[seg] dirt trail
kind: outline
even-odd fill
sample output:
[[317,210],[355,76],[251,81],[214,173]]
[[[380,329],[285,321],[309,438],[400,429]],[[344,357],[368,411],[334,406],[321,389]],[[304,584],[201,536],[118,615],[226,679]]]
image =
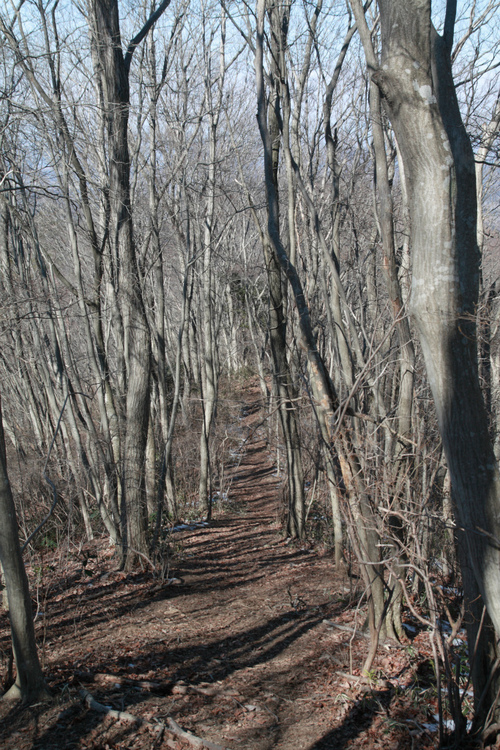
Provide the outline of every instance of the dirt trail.
[[[286,543],[279,531],[278,515],[281,493],[280,481],[267,449],[264,431],[259,425],[261,414],[257,401],[243,410],[242,431],[246,437],[240,464],[231,470],[229,498],[235,511],[219,518],[210,527],[182,535],[183,559],[176,571],[184,581],[178,596],[169,602],[169,620],[181,642],[170,647],[170,657],[177,665],[177,677],[193,685],[216,685],[226,700],[218,700],[214,722],[214,705],[200,700],[196,715],[191,697],[182,708],[178,706],[177,721],[201,721],[206,730],[198,733],[231,747],[260,748],[311,748],[313,736],[319,740],[323,733],[307,705],[313,697],[315,680],[322,671],[322,681],[329,671],[328,646],[332,636],[322,621],[337,609],[333,602],[333,570],[330,558],[320,556],[305,543],[302,548]],[[322,685],[323,699],[329,700]]]
[[[88,556],[81,570],[67,568],[65,578],[50,585],[44,601],[44,617],[37,627],[50,679],[63,694],[60,707],[31,709],[27,712],[1,710],[0,746],[20,750],[58,748],[149,749],[189,747],[168,732],[160,736],[148,725],[139,727],[114,721],[83,707],[77,692],[84,686],[100,702],[152,722],[172,718],[187,731],[232,750],[315,750],[364,746],[376,748],[411,747],[405,741],[393,744],[388,736],[366,741],[366,733],[382,721],[389,693],[380,692],[378,705],[368,710],[339,672],[347,672],[361,664],[366,647],[363,639],[352,641],[350,633],[327,628],[324,619],[353,620],[348,607],[350,584],[344,573],[336,576],[330,556],[309,546],[288,544],[280,534],[278,518],[281,491],[262,428],[258,398],[243,410],[239,425],[244,442],[239,463],[230,470],[230,485],[226,512],[218,512],[209,527],[187,529],[172,536],[173,555],[171,573],[179,582],[168,585],[146,574],[128,575],[117,572],[99,551],[95,560]],[[0,648],[5,648],[8,638],[5,618],[1,619]]]

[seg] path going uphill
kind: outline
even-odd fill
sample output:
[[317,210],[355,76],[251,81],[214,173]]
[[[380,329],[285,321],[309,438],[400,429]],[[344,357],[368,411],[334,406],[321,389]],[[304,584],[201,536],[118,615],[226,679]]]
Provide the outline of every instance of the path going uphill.
[[[129,575],[119,571],[102,542],[88,548],[83,566],[67,561],[63,577],[59,569],[46,584],[43,615],[36,621],[49,682],[60,697],[58,704],[21,710],[0,706],[0,747],[43,750],[78,748],[89,750],[150,750],[213,747],[248,750],[312,750],[352,748],[424,748],[426,740],[416,745],[401,722],[388,725],[388,706],[395,706],[392,690],[377,690],[368,701],[362,687],[345,677],[362,666],[367,647],[364,637],[353,637],[352,626],[365,617],[354,609],[359,598],[344,571],[335,572],[330,552],[285,540],[280,530],[281,486],[266,440],[258,389],[249,390],[238,424],[242,447],[226,477],[227,493],[209,526],[190,526],[171,535],[171,563],[165,581],[146,573]],[[104,716],[82,700],[82,695],[114,710]],[[5,616],[0,622],[0,648],[7,648],[8,626]],[[171,721],[191,735],[174,733]],[[341,628],[330,629],[325,621],[335,621]],[[206,744],[196,745],[196,736]]]

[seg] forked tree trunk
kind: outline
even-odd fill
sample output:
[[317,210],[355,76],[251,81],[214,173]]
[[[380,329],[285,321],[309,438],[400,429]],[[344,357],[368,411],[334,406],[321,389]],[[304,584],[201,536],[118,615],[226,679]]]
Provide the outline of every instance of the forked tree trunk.
[[171,1],[164,0],[129,45],[124,55],[122,48],[118,4],[117,0],[92,0],[90,8],[92,29],[97,56],[106,111],[108,144],[110,209],[110,240],[111,252],[117,269],[118,299],[123,326],[122,351],[126,369],[126,383],[124,396],[126,419],[123,458],[122,536],[124,564],[129,568],[133,567],[139,556],[147,552],[146,530],[147,526],[145,481],[145,466],[149,408],[151,357],[150,334],[142,297],[141,282],[133,231],[130,185],[130,157],[128,145],[128,121],[130,104],[129,75],[133,52]]

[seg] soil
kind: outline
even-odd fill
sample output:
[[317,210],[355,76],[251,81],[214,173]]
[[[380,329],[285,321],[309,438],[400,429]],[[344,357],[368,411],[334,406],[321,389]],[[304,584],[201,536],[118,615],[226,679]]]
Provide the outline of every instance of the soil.
[[[267,446],[258,401],[249,400],[240,418],[241,453],[231,471],[229,499],[222,502],[209,525],[188,524],[169,535],[170,561],[162,576],[148,569],[131,575],[118,570],[113,552],[102,540],[48,554],[28,571],[34,586],[37,636],[53,702],[24,707],[0,701],[0,747],[12,750],[68,748],[150,750],[212,747],[252,750],[319,750],[367,747],[394,750],[435,748],[438,744],[432,678],[425,633],[416,634],[412,643],[381,646],[370,677],[360,677],[369,642],[361,630],[365,618],[358,578],[334,567],[330,550],[309,543],[297,544],[283,538],[279,515],[283,488]],[[5,673],[10,641],[7,616],[0,618],[0,659]],[[178,727],[190,734],[180,736]]]

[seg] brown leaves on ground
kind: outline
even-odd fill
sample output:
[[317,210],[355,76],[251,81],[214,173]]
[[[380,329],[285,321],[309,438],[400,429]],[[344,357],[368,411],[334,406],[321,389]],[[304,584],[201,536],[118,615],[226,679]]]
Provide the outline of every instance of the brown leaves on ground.
[[[101,541],[41,558],[30,572],[36,602],[38,639],[47,679],[57,698],[51,706],[12,707],[1,704],[0,746],[14,750],[78,749],[83,750],[181,750],[195,745],[168,730],[168,717],[197,737],[233,750],[316,750],[362,748],[413,750],[437,747],[437,734],[424,726],[435,711],[430,690],[416,675],[428,658],[418,647],[381,648],[372,679],[356,681],[366,655],[367,639],[356,636],[366,614],[356,609],[360,596],[356,579],[334,568],[330,555],[309,545],[287,544],[280,534],[277,518],[281,490],[254,409],[248,409],[244,424],[250,434],[241,464],[233,469],[230,510],[219,514],[210,526],[187,529],[172,536],[171,581],[161,581],[148,571],[131,574],[119,572],[108,548]],[[121,721],[90,709],[79,697],[82,687],[106,707],[138,716],[138,723]],[[6,615],[0,619],[0,657],[6,667],[10,638]],[[346,626],[342,629],[330,628],[325,620]]]

